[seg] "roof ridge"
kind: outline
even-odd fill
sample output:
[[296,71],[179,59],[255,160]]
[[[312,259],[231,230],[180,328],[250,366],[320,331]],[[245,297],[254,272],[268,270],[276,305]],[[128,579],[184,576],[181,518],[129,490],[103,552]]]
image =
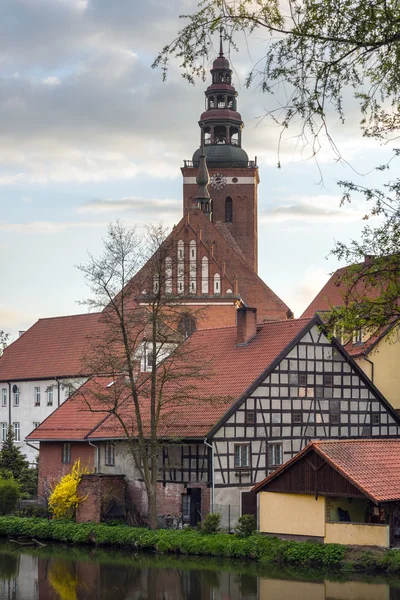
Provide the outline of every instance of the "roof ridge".
[[61,319],[69,318],[74,317],[88,316],[101,315],[103,311],[99,311],[97,312],[93,312],[81,313],[69,315],[62,315],[58,316],[46,317],[39,318],[36,322],[48,320]]

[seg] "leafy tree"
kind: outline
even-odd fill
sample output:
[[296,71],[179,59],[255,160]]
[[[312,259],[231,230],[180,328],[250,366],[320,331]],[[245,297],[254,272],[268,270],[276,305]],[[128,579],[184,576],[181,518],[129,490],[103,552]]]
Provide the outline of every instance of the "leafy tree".
[[19,483],[22,492],[32,495],[37,494],[37,482],[38,472],[37,465],[31,468],[29,462],[18,447],[14,444],[14,435],[11,425],[8,429],[6,438],[3,442],[0,452],[0,476],[9,479],[13,479]]
[[[400,124],[400,3],[396,0],[288,0],[282,3],[277,0],[202,0],[194,14],[182,16],[187,22],[173,41],[162,49],[152,65],[161,68],[165,78],[171,57],[179,58],[185,79],[193,83],[196,76],[205,76],[206,62],[214,57],[213,36],[220,27],[229,48],[237,50],[240,36],[265,36],[265,55],[253,65],[246,80],[247,87],[255,83],[264,92],[277,99],[266,114],[284,129],[299,126],[304,143],[311,146],[313,155],[317,154],[321,144],[321,135],[328,137],[335,152],[341,157],[328,128],[328,114],[337,115],[344,124],[346,116],[346,99],[353,95],[360,106],[360,128],[364,135],[384,142],[397,137]],[[380,189],[358,186],[350,182],[343,182],[343,201],[350,201],[354,194],[361,193],[372,205],[365,219],[380,216],[379,226],[366,225],[359,242],[338,243],[332,251],[338,258],[354,265],[342,280],[343,307],[332,312],[328,322],[332,329],[340,327],[348,331],[364,326],[373,332],[393,322],[399,315],[399,259],[400,180],[396,179]],[[365,255],[375,255],[375,260],[364,262]]]
[[5,515],[10,513],[16,508],[18,500],[20,496],[20,490],[17,482],[11,479],[4,479],[0,478],[0,515]]
[[379,333],[384,328],[388,328],[389,338],[396,335],[397,329],[393,326],[400,317],[400,179],[386,184],[383,189],[358,186],[350,182],[341,182],[340,185],[344,188],[343,201],[350,200],[350,195],[355,192],[363,195],[368,203],[372,203],[370,212],[364,217],[367,221],[372,215],[381,217],[381,224],[373,228],[368,224],[364,227],[360,241],[354,240],[349,244],[338,242],[332,252],[340,260],[345,260],[350,266],[338,279],[337,284],[342,291],[343,306],[334,308],[328,318],[327,325],[333,330],[341,330],[345,337],[360,329],[368,331],[371,336]]
[[[167,238],[162,226],[149,227],[145,235],[139,236],[135,230],[126,229],[119,221],[110,225],[102,256],[98,258],[90,257],[88,264],[79,267],[84,274],[93,296],[85,302],[90,308],[103,311],[101,320],[103,327],[100,335],[91,339],[91,350],[85,358],[86,371],[96,375],[108,374],[114,383],[105,389],[93,383],[84,398],[90,411],[112,415],[115,424],[120,430],[144,487],[147,498],[150,528],[157,528],[157,493],[158,463],[162,447],[171,442],[166,414],[173,421],[174,410],[179,412],[179,407],[195,399],[197,387],[202,378],[207,377],[206,353],[199,348],[189,354],[184,343],[186,326],[179,331],[181,324],[195,317],[187,313],[183,296],[173,292],[173,281],[177,273],[183,278],[189,277],[181,263],[173,258],[177,256],[177,249],[172,236]],[[195,315],[198,320],[201,316],[197,310]]]
[[361,126],[365,134],[381,137],[399,128],[400,81],[399,66],[400,36],[399,30],[400,6],[397,0],[376,0],[370,3],[363,0],[288,0],[284,3],[276,0],[202,0],[194,14],[182,16],[187,22],[174,40],[162,49],[152,66],[161,66],[165,77],[171,56],[180,59],[184,77],[192,83],[196,75],[205,76],[205,62],[215,56],[212,35],[222,26],[224,37],[230,49],[237,49],[239,36],[265,36],[265,55],[254,64],[246,80],[247,86],[257,83],[263,92],[278,93],[281,87],[284,92],[277,105],[267,113],[285,129],[299,119],[303,124],[303,133],[312,135],[314,150],[318,151],[318,134],[326,131],[326,118],[329,108],[333,108],[344,122],[345,116],[343,98],[346,90],[351,90],[359,103],[362,115]]

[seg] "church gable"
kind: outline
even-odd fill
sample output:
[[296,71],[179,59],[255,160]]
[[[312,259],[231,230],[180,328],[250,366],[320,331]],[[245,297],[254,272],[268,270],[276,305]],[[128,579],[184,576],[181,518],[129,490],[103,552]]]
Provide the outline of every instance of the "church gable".
[[330,341],[317,325],[313,325],[258,384],[214,434],[216,463],[219,474],[216,478],[220,485],[246,485],[259,481],[278,466],[291,458],[313,439],[336,438],[353,438],[398,437],[400,433],[399,420],[395,412],[354,363],[335,341]]

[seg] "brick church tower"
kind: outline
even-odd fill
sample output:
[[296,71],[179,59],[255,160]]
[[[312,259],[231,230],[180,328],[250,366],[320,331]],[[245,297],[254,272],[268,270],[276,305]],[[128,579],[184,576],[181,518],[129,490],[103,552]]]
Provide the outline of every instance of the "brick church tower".
[[259,179],[258,168],[255,160],[249,161],[248,156],[242,146],[242,130],[244,126],[241,116],[237,110],[237,93],[231,81],[232,72],[228,60],[224,57],[221,36],[219,56],[215,59],[211,70],[212,82],[205,92],[205,109],[200,118],[199,124],[201,132],[200,147],[195,152],[191,161],[186,160],[182,169],[184,211],[190,210],[193,206],[197,191],[196,175],[202,146],[207,158],[207,166],[210,174],[211,220],[226,238],[230,237],[230,243],[234,242],[249,266],[257,273],[258,257],[257,208],[257,194]]

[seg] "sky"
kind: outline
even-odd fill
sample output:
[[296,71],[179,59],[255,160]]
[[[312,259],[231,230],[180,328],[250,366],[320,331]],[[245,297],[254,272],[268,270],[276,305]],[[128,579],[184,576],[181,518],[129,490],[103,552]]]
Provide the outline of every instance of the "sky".
[[[175,37],[182,24],[178,17],[196,10],[195,0],[117,0],[1,0],[0,13],[0,328],[15,336],[40,318],[84,312],[79,301],[88,295],[83,276],[75,266],[87,260],[87,253],[100,254],[109,221],[119,218],[128,226],[162,222],[169,228],[182,217],[182,178],[180,170],[184,159],[190,159],[199,145],[200,131],[197,122],[204,106],[204,89],[209,82],[190,85],[182,78],[178,64],[172,63],[166,83],[151,65],[158,51]],[[245,124],[242,144],[250,158],[257,156],[261,182],[259,188],[259,275],[299,316],[338,265],[329,254],[335,242],[359,238],[366,207],[361,200],[340,208],[339,179],[351,179],[366,185],[377,184],[378,176],[372,169],[388,157],[389,150],[359,136],[357,109],[349,97],[346,108],[348,117],[343,126],[331,115],[330,130],[346,162],[338,162],[328,143],[324,143],[317,164],[292,130],[286,132],[280,155],[281,168],[277,169],[279,128],[261,116],[280,98],[264,96],[256,86],[246,90],[243,82],[252,64],[261,56],[266,42],[258,32],[250,41],[239,40],[240,53],[232,53],[233,82],[239,94],[238,107]]]

